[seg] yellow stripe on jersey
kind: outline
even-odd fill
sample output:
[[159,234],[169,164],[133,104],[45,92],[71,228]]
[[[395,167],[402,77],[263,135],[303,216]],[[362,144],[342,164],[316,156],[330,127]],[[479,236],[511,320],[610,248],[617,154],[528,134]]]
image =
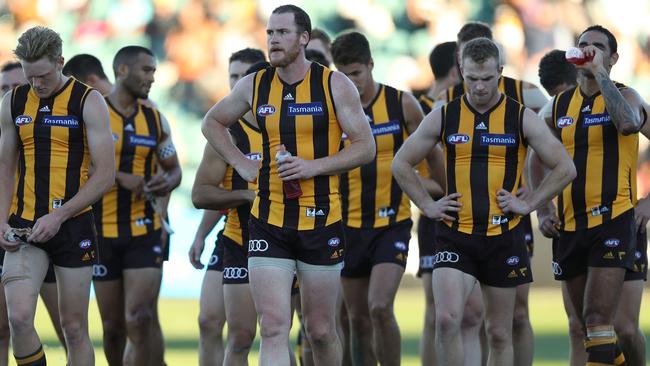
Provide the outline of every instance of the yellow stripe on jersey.
[[[250,159],[256,161],[261,160],[261,152],[262,144],[261,135],[258,129],[250,125],[245,120],[240,119],[237,123],[230,127],[230,132],[234,139],[237,147]],[[229,210],[224,229],[223,235],[229,238],[238,244],[242,245],[248,241],[248,221],[252,204],[243,204],[233,209]],[[222,183],[224,188],[228,190],[256,190],[256,184],[247,182],[228,164],[224,179]]]
[[330,88],[331,72],[328,68],[313,62],[303,81],[291,85],[284,83],[272,67],[256,73],[253,100],[253,110],[262,134],[262,163],[258,176],[258,194],[253,204],[251,214],[262,221],[277,227],[301,230],[310,230],[332,224],[341,220],[341,213],[338,184],[339,180],[338,176],[320,176],[300,181],[302,196],[297,199],[286,199],[283,190],[283,185],[278,175],[275,159],[276,149],[280,144],[284,144],[287,150],[293,155],[309,160],[337,154],[341,137],[341,129],[337,120]]
[[[350,227],[359,228],[378,228],[387,226],[410,218],[410,202],[407,196],[402,191],[392,175],[391,164],[396,153],[408,135],[406,129],[401,100],[402,92],[388,86],[380,84],[377,95],[373,101],[364,111],[369,122],[376,142],[376,156],[371,162],[341,175],[341,196],[344,224]],[[349,141],[344,139],[343,146],[349,145]]]
[[520,221],[520,217],[506,214],[499,208],[496,198],[496,192],[503,188],[515,194],[519,183],[526,154],[526,144],[522,134],[523,106],[515,101],[502,95],[500,101],[490,110],[484,113],[478,113],[469,105],[465,96],[457,99],[448,104],[442,109],[443,127],[442,135],[445,159],[445,166],[447,177],[447,194],[459,192],[463,195],[459,200],[462,204],[461,212],[452,215],[457,221],[444,221],[447,225],[458,231],[468,234],[492,236],[501,234],[516,227]]
[[[565,147],[574,162],[577,172],[577,178],[563,190],[558,199],[559,213],[562,230],[573,231],[595,227],[609,221],[634,207],[636,192],[636,172],[638,145],[638,133],[626,136],[618,133],[605,107],[604,97],[598,93],[590,97],[583,95],[579,88],[573,88],[555,97],[553,112],[553,120]],[[619,89],[625,88],[623,84],[617,84]]]
[[[33,221],[59,207],[74,196],[88,179],[88,169],[90,161],[83,117],[83,107],[90,88],[71,77],[60,90],[48,98],[39,98],[28,84],[15,88],[12,95],[11,113],[20,143],[15,195],[12,201],[12,213],[25,220]],[[79,213],[89,211],[89,207],[83,209]]]
[[435,102],[433,99],[429,98],[426,94],[422,94],[418,99],[418,101],[425,115],[431,112],[432,109]]
[[[106,99],[109,109],[110,123],[115,145],[116,171],[143,177],[146,181],[156,174],[157,166],[156,150],[162,136],[160,113],[155,109],[149,108],[138,103],[136,112],[130,116],[124,116]],[[98,234],[103,237],[110,238],[141,236],[160,229],[161,225],[160,218],[153,208],[150,202],[143,197],[138,198],[130,191],[116,184],[93,206]]]

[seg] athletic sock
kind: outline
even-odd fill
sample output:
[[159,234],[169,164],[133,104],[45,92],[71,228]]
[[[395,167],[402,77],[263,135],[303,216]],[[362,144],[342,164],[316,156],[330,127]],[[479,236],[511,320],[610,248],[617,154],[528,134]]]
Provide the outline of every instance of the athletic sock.
[[615,354],[614,365],[617,366],[623,366],[627,365],[625,358],[625,357],[621,348],[617,342],[616,344]]
[[616,336],[612,325],[603,325],[601,326],[595,326],[587,327],[587,338],[585,341],[585,349],[588,354],[587,362],[587,366],[606,365],[625,365],[625,359],[621,352],[617,352]]
[[40,345],[38,349],[33,353],[27,356],[19,357],[14,354],[14,357],[16,361],[17,366],[47,366],[46,357],[42,345]]

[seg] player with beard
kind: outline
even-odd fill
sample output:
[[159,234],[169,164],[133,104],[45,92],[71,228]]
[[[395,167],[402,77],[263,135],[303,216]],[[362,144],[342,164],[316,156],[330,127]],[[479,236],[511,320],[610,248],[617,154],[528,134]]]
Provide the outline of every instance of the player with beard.
[[104,325],[107,319],[119,319],[122,312],[125,320],[127,339],[122,361],[116,353],[109,364],[132,363],[145,366],[153,356],[154,344],[153,325],[161,275],[162,259],[161,228],[164,223],[154,207],[158,198],[166,195],[180,183],[181,173],[168,122],[158,110],[140,104],[137,99],[147,99],[154,77],[156,65],[152,52],[146,48],[138,46],[128,46],[119,50],[114,58],[113,67],[116,81],[113,90],[105,97],[109,107],[111,128],[115,145],[116,169],[116,183],[93,208],[99,237],[99,247],[102,254],[94,273],[94,280]]
[[[304,50],[310,38],[311,22],[304,10],[292,5],[284,5],[273,10],[267,25],[267,40],[272,67],[247,76],[238,82],[232,92],[210,110],[204,119],[202,130],[213,147],[248,182],[258,181],[258,193],[253,203],[249,223],[248,264],[251,289],[260,324],[261,344],[260,365],[289,365],[290,296],[293,273],[297,270],[300,282],[302,310],[316,365],[341,365],[341,346],[336,333],[335,314],[340,285],[340,278],[344,249],[337,175],[370,161],[374,156],[374,141],[363,113],[356,88],[344,75],[305,59]],[[262,164],[249,160],[231,141],[226,129],[251,109],[255,122],[262,134]],[[342,133],[346,134],[351,144],[338,151]],[[293,156],[281,155],[285,149]]]

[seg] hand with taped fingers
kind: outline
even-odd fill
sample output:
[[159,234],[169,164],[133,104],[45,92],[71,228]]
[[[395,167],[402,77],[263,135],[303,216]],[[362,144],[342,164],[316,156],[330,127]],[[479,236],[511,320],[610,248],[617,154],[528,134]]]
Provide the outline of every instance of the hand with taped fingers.
[[557,217],[556,209],[552,202],[549,202],[546,206],[537,210],[537,214],[539,225],[539,229],[545,237],[550,238],[558,237],[560,233],[558,229],[560,225],[560,221],[558,215]]
[[145,182],[143,177],[132,174],[121,172],[116,173],[116,181],[119,185],[125,189],[130,191],[135,194],[136,198],[138,199],[142,198],[144,191]]
[[152,193],[157,196],[164,196],[170,192],[174,188],[173,183],[168,174],[163,171],[161,171],[154,175],[151,179],[145,183],[143,189],[144,193]]
[[201,255],[204,249],[205,244],[203,240],[199,238],[195,238],[195,239],[189,250],[188,254],[191,265],[196,269],[203,269],[204,267],[200,260]]
[[284,181],[308,179],[318,175],[316,163],[312,160],[306,160],[296,156],[284,157],[282,163],[278,165],[278,173],[280,178]]
[[21,241],[11,241],[7,239],[8,233],[12,228],[6,223],[2,223],[4,224],[0,224],[0,246],[4,249],[9,252],[13,252],[18,250],[22,244],[25,244]]
[[32,233],[27,237],[28,241],[36,243],[42,243],[46,242],[55,236],[58,232],[64,220],[58,215],[56,210],[39,218],[34,225],[32,229]]
[[450,221],[455,221],[455,218],[447,214],[461,211],[462,203],[456,200],[462,196],[460,193],[453,193],[443,197],[436,201],[431,200],[428,205],[422,207],[422,211],[425,216],[432,219],[439,221],[445,220]]
[[514,195],[510,192],[502,188],[497,193],[497,201],[500,207],[504,213],[510,213],[520,215],[526,215],[530,213],[532,209],[526,201]]
[[648,197],[641,199],[639,199],[635,208],[635,221],[637,232],[642,233],[646,232],[646,226],[650,218],[650,199]]

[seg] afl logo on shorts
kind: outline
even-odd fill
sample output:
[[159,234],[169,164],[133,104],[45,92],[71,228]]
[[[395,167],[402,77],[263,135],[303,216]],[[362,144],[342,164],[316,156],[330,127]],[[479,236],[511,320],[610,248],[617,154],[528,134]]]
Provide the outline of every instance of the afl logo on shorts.
[[635,258],[638,259],[636,260],[641,259],[642,255],[640,251],[635,251]]
[[162,253],[162,249],[161,246],[157,245],[152,248],[153,252],[158,253],[156,254],[160,254]]
[[249,252],[264,252],[269,249],[268,248],[269,246],[267,241],[262,239],[258,240],[249,240]]
[[216,265],[219,259],[220,258],[216,255],[212,255],[209,260],[208,265],[211,266]]
[[568,116],[564,116],[557,119],[557,127],[560,128],[565,128],[570,126],[574,123],[574,119],[572,117]]
[[451,144],[463,144],[469,142],[470,138],[468,135],[464,134],[452,134],[454,135],[450,135],[447,139],[447,142]]
[[30,116],[25,115],[21,115],[15,118],[15,125],[18,126],[22,126],[30,124],[32,121],[32,117]]
[[103,265],[93,265],[93,277],[105,277],[108,273],[107,267]]
[[331,247],[337,247],[340,243],[340,239],[337,237],[336,237],[329,239],[328,244]]
[[518,264],[520,260],[518,256],[512,256],[508,258],[507,257],[506,263],[511,266],[514,266]]
[[266,104],[259,106],[257,109],[257,114],[260,116],[264,117],[269,116],[275,114],[276,110],[276,109],[273,105]]
[[618,247],[620,243],[620,240],[614,238],[610,238],[610,239],[605,240],[604,245],[610,248]]
[[407,247],[405,243],[401,241],[398,241],[394,243],[394,247],[399,250],[402,251],[406,251],[407,249]]
[[84,250],[90,248],[92,246],[92,242],[90,240],[86,239],[87,240],[83,240],[79,243],[79,247]]

